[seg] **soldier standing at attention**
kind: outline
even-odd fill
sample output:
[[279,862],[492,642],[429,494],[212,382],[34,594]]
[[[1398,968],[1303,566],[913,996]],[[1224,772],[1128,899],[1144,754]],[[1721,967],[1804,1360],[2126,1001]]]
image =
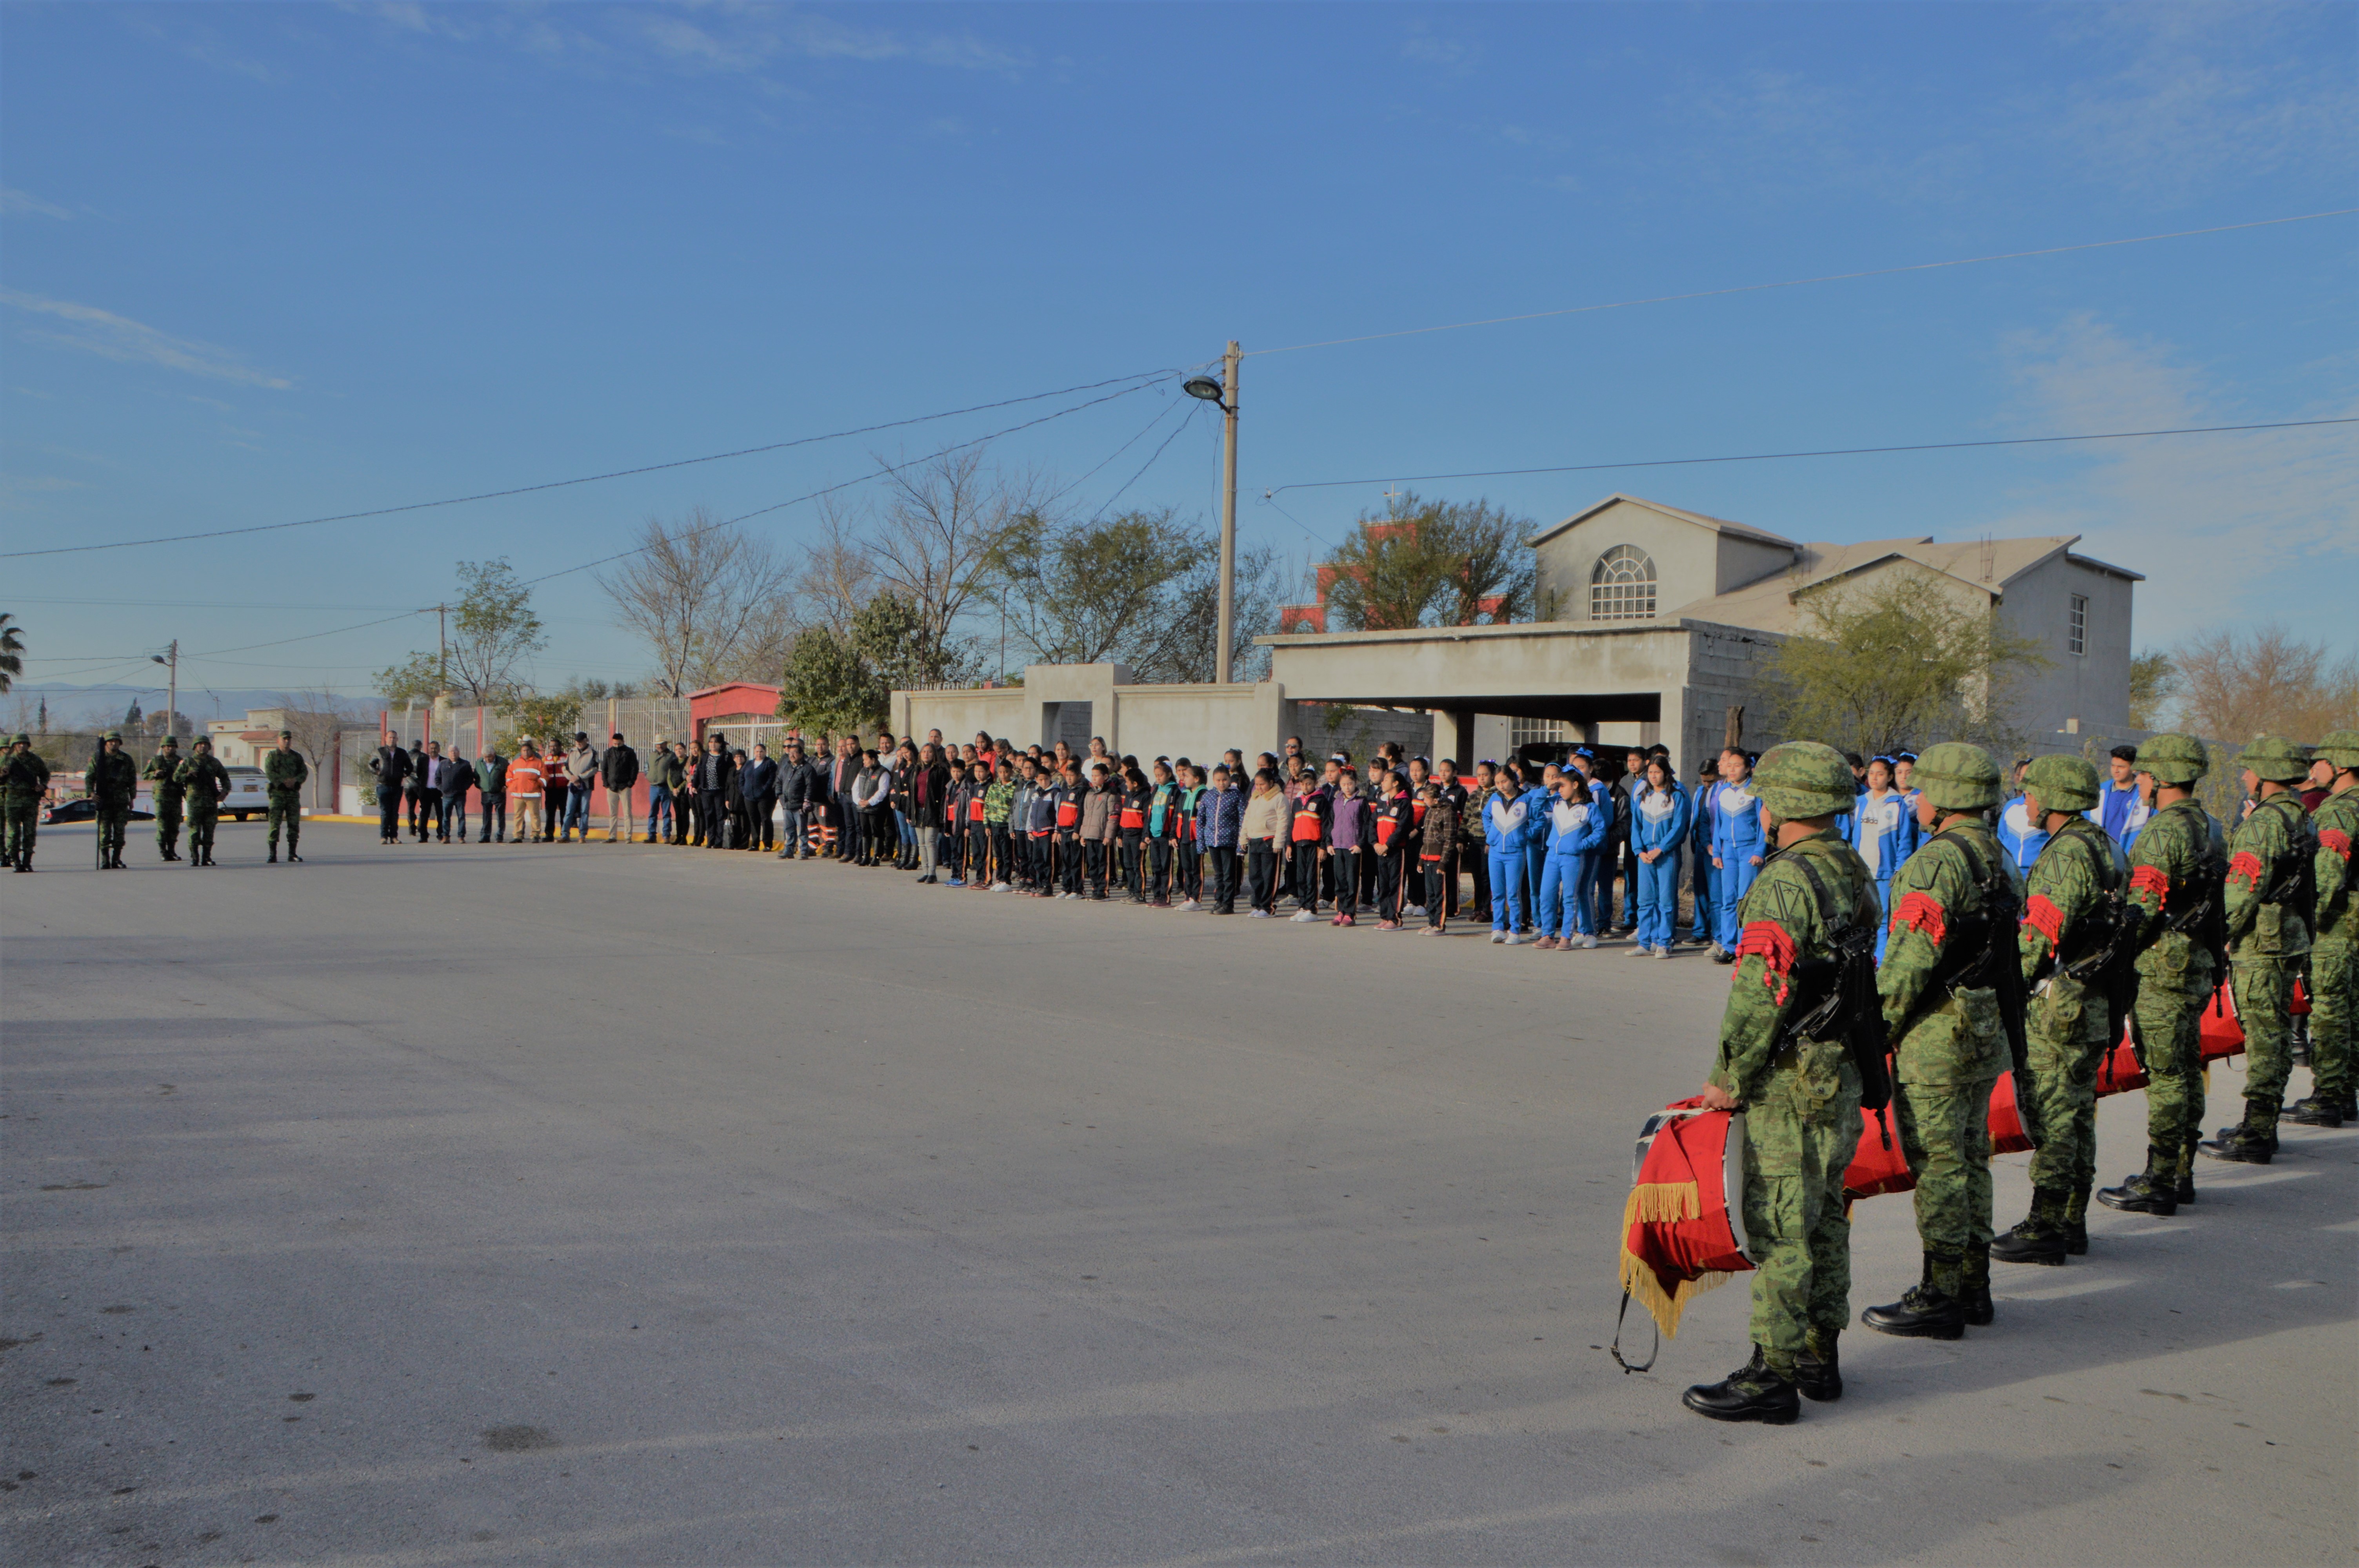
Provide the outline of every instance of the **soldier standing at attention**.
[[[1826,1401],[1842,1394],[1836,1338],[1849,1320],[1849,1225],[1841,1186],[1862,1132],[1863,1080],[1848,1043],[1858,1022],[1874,1025],[1874,939],[1880,918],[1872,877],[1835,828],[1834,817],[1853,803],[1852,777],[1841,753],[1816,742],[1788,742],[1763,755],[1756,775],[1768,853],[1744,901],[1736,968],[1720,1033],[1717,1062],[1701,1096],[1710,1108],[1745,1110],[1743,1205],[1748,1251],[1757,1266],[1752,1288],[1752,1360],[1723,1382],[1687,1390],[1685,1405],[1712,1419],[1788,1423],[1799,1414],[1798,1395]],[[1857,967],[1851,995],[1865,1020],[1822,1014],[1818,1005],[1841,986],[1845,957]],[[1798,1038],[1798,1024],[1810,1018],[1810,1038]]]
[[40,805],[49,784],[50,772],[46,762],[34,752],[29,735],[20,733],[13,739],[4,763],[0,763],[0,806],[5,806],[6,860],[16,872],[29,872],[37,834]]
[[267,794],[269,863],[277,863],[277,845],[282,821],[286,828],[288,863],[302,863],[297,848],[301,820],[300,792],[310,774],[306,762],[292,744],[292,730],[281,730],[278,745],[264,755],[263,765]]
[[2000,996],[2018,986],[2012,860],[1996,839],[1985,815],[2002,800],[2002,772],[1985,751],[1967,742],[1943,742],[1927,749],[1914,768],[1918,819],[1930,834],[1894,878],[1895,906],[1878,983],[1895,1052],[1894,1109],[1904,1154],[1916,1181],[1915,1209],[1923,1251],[1923,1279],[1897,1302],[1864,1311],[1863,1325],[1898,1336],[1958,1339],[1967,1325],[1992,1322],[1988,1271],[1993,1228],[1988,1105],[1996,1079],[2009,1068],[2010,1039]]
[[2227,1162],[2268,1164],[2277,1150],[2277,1125],[2290,1066],[2289,1010],[2293,982],[2310,951],[2312,885],[2319,838],[2296,790],[2310,770],[2306,750],[2279,737],[2261,737],[2238,758],[2246,788],[2258,801],[2234,835],[2223,892],[2234,996],[2245,1043],[2247,1071],[2244,1120],[2201,1145],[2203,1152]]
[[103,738],[101,751],[93,758],[85,780],[85,795],[95,801],[101,869],[125,869],[121,858],[128,816],[136,796],[139,778],[132,758],[122,751],[122,733],[110,730]]
[[2332,770],[2327,795],[2312,812],[2320,845],[2315,857],[2315,914],[2310,969],[2312,1096],[2288,1108],[2285,1118],[2298,1124],[2334,1128],[2359,1119],[2352,1068],[2354,1008],[2359,1008],[2359,889],[2354,886],[2351,861],[2354,840],[2359,838],[2359,730],[2330,733],[2314,750],[2315,760]]
[[187,795],[190,842],[190,865],[208,867],[215,865],[212,856],[220,802],[230,793],[231,783],[225,768],[213,755],[210,740],[201,736],[193,742],[191,758],[180,764],[175,781]]
[[2055,1265],[2087,1250],[2085,1215],[2094,1179],[2096,1080],[2099,1064],[2114,1043],[2110,1000],[2095,976],[2075,976],[2072,968],[2111,944],[2115,934],[2110,912],[2128,876],[2127,864],[2104,829],[2082,815],[2099,803],[2095,768],[2079,757],[2053,754],[2031,762],[2022,782],[2027,822],[2044,840],[2027,879],[2026,907],[2017,940],[2026,989],[2044,978],[2049,982],[2028,1010],[2028,1063],[2036,1094],[2039,1139],[2031,1164],[2033,1196],[2030,1216],[1992,1245],[1991,1257],[2006,1262]]
[[140,777],[152,782],[158,840],[161,859],[168,862],[179,860],[177,845],[182,824],[182,793],[177,777],[183,762],[178,752],[178,738],[168,733],[161,741],[159,750],[142,771]]
[[2127,1212],[2172,1216],[2178,1204],[2194,1201],[2190,1160],[2200,1134],[2204,1089],[2200,1048],[2200,1022],[2218,983],[2217,956],[2223,933],[2221,881],[2226,860],[2222,830],[2192,793],[2209,768],[2203,743],[2181,734],[2151,737],[2140,746],[2136,770],[2152,788],[2154,811],[2132,846],[2125,916],[2140,923],[2133,1024],[2146,1070],[2148,1154],[2146,1171],[2096,1195],[2103,1204]]

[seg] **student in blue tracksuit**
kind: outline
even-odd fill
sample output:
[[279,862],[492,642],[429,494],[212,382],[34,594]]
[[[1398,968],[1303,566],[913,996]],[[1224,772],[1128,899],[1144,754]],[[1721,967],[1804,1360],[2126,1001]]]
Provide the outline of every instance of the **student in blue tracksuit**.
[[1597,938],[1593,907],[1585,894],[1595,873],[1600,846],[1606,840],[1614,809],[1576,772],[1555,774],[1555,794],[1542,820],[1547,839],[1536,920],[1539,935],[1537,946],[1544,948],[1596,947]]
[[1857,799],[1852,827],[1844,838],[1858,852],[1875,880],[1877,897],[1885,917],[1879,921],[1877,952],[1880,960],[1888,934],[1893,878],[1903,862],[1919,847],[1924,833],[1906,795],[1897,787],[1893,760],[1880,755],[1868,764],[1868,790]]
[[1715,963],[1734,963],[1739,907],[1768,851],[1759,813],[1759,800],[1749,782],[1751,757],[1740,749],[1723,750],[1720,763],[1721,780],[1711,796],[1712,844],[1716,877],[1713,897],[1715,919]]
[[1680,854],[1691,830],[1692,808],[1690,797],[1676,781],[1668,758],[1651,757],[1647,763],[1641,786],[1635,794],[1631,814],[1630,844],[1636,881],[1636,955],[1669,959],[1676,925]]
[[2014,771],[2012,795],[1997,815],[1995,824],[1995,836],[2013,856],[2018,871],[2027,874],[2050,836],[2040,827],[2040,818],[2030,812],[2021,782],[2029,759],[2019,759]]
[[[1550,810],[1556,800],[1556,780],[1562,775],[1557,764],[1548,764],[1540,771],[1536,783],[1527,778],[1522,798],[1527,809],[1524,843],[1526,886],[1537,905],[1537,895],[1543,878],[1551,833],[1549,822]],[[1525,933],[1536,938],[1546,932],[1538,926],[1536,908],[1533,926]]]
[[1530,890],[1526,879],[1526,826],[1529,810],[1518,770],[1512,762],[1500,769],[1497,787],[1484,808],[1483,824],[1492,896],[1492,942],[1520,946],[1525,940],[1520,932],[1528,924]]
[[1718,783],[1717,760],[1707,759],[1701,765],[1691,797],[1686,854],[1690,862],[1693,911],[1690,941],[1695,945],[1716,945],[1716,925],[1712,899],[1715,884],[1711,849],[1712,827],[1710,806],[1712,794]]

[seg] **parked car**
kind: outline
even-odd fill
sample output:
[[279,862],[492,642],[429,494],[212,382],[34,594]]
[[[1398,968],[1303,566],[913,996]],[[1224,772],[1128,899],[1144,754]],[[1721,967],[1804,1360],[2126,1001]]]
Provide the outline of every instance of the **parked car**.
[[[40,818],[43,825],[55,825],[94,821],[96,815],[95,803],[86,798],[74,798],[52,803],[44,806]],[[128,814],[128,820],[141,821],[153,820],[153,813],[135,806]]]
[[230,793],[220,804],[220,815],[243,822],[252,816],[266,816],[267,803],[265,775],[259,767],[232,765],[225,768],[230,781]]

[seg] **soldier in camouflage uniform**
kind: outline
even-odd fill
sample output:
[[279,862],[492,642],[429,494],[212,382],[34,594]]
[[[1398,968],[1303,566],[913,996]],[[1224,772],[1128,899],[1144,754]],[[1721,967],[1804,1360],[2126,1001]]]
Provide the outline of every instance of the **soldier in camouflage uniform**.
[[122,859],[128,816],[136,795],[139,775],[131,757],[123,752],[120,731],[109,731],[103,738],[101,751],[93,759],[85,777],[85,795],[95,801],[101,869],[125,869]]
[[[1843,1180],[1861,1134],[1862,1080],[1843,1036],[1794,1040],[1788,1031],[1811,1009],[1810,979],[1838,958],[1836,938],[1851,933],[1863,965],[1873,965],[1873,933],[1880,919],[1872,876],[1833,825],[1854,800],[1852,777],[1842,754],[1815,742],[1790,742],[1764,755],[1756,774],[1767,834],[1775,845],[1743,903],[1739,960],[1721,1031],[1717,1063],[1701,1095],[1709,1107],[1746,1111],[1743,1208],[1748,1250],[1754,1261],[1751,1361],[1723,1382],[1687,1390],[1687,1407],[1713,1419],[1788,1423],[1799,1415],[1798,1395],[1825,1401],[1842,1394],[1836,1337],[1849,1320],[1850,1256]],[[1861,1008],[1872,1011],[1864,968],[1858,981]]]
[[209,867],[215,865],[212,856],[220,804],[231,790],[231,782],[224,767],[212,754],[210,740],[200,736],[193,743],[191,758],[181,763],[175,780],[187,796],[190,841],[190,865]]
[[301,822],[300,792],[310,774],[307,764],[293,745],[291,730],[281,730],[278,746],[264,755],[263,767],[266,785],[269,863],[277,863],[277,844],[282,822],[286,828],[288,863],[302,863],[297,847]]
[[2200,1025],[2220,979],[2211,942],[2219,924],[2220,881],[2226,860],[2223,831],[2192,794],[2210,765],[2203,743],[2185,735],[2163,733],[2140,744],[2136,767],[2152,789],[2155,810],[2132,846],[2125,915],[2142,925],[2136,937],[2137,989],[2131,1017],[2146,1073],[2148,1155],[2146,1171],[2096,1195],[2100,1202],[2120,1210],[2169,1216],[2195,1197],[2190,1167],[2203,1114],[2204,1081],[2200,1051]]
[[2206,1154],[2226,1161],[2267,1165],[2275,1157],[2277,1121],[2290,1066],[2290,1007],[2293,984],[2310,950],[2309,885],[2319,840],[2297,790],[2310,762],[2304,749],[2279,737],[2262,737],[2237,759],[2258,805],[2237,828],[2231,842],[2224,900],[2234,1000],[2245,1038],[2247,1068],[2245,1113],[2242,1122],[2200,1146]]
[[2028,1064],[2036,1095],[2040,1136],[2031,1165],[2033,1196],[2030,1216],[1991,1246],[1995,1260],[2060,1266],[2068,1255],[2086,1253],[2085,1215],[2094,1179],[2096,1082],[2099,1065],[2114,1044],[2112,1001],[2094,977],[2076,978],[2071,968],[2090,959],[2115,934],[2112,910],[2128,878],[2126,861],[2104,828],[2082,815],[2098,804],[2099,781],[2094,766],[2078,756],[2050,755],[2032,761],[2023,781],[2031,824],[2050,835],[2027,877],[2026,905],[2017,941],[2025,987],[2046,981],[2028,1011]]
[[182,824],[182,793],[176,778],[184,760],[179,755],[177,737],[168,734],[162,738],[158,750],[139,775],[152,784],[151,797],[155,806],[157,838],[161,859],[168,862],[179,860],[177,846]]
[[2359,1119],[2353,1073],[2354,1009],[2359,1009],[2359,886],[2355,886],[2351,862],[2354,842],[2359,839],[2359,730],[2341,730],[2329,735],[2314,749],[2313,756],[2334,770],[2329,795],[2312,814],[2320,845],[2315,857],[2315,914],[2310,968],[2312,1095],[2286,1109],[2286,1119],[2299,1124],[2334,1128]]
[[[1965,1326],[1992,1321],[1988,1279],[1993,1203],[1987,1108],[1996,1080],[2011,1063],[1998,987],[2017,984],[2015,922],[1998,930],[1985,891],[1995,877],[2013,881],[2014,860],[1997,841],[1986,815],[2003,797],[2002,772],[1987,752],[1973,744],[1943,741],[1918,758],[1910,783],[1919,793],[1916,814],[1930,836],[1894,877],[1888,940],[1878,980],[1895,1053],[1894,1114],[1908,1165],[1916,1180],[1915,1210],[1923,1249],[1923,1280],[1897,1302],[1864,1311],[1863,1325],[1900,1336],[1959,1339]],[[2036,1108],[2021,1107],[2027,1122]]]
[[13,739],[4,762],[0,762],[0,808],[5,808],[6,860],[16,872],[30,872],[41,804],[49,786],[50,772],[46,762],[33,751],[30,736],[20,733]]

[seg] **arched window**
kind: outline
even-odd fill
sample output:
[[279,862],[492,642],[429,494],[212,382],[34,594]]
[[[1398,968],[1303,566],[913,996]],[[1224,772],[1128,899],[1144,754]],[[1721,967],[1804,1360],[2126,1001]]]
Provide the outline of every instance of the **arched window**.
[[1599,557],[1592,573],[1590,617],[1593,621],[1613,621],[1652,618],[1656,614],[1657,596],[1656,570],[1651,558],[1635,546],[1625,544],[1613,547]]

